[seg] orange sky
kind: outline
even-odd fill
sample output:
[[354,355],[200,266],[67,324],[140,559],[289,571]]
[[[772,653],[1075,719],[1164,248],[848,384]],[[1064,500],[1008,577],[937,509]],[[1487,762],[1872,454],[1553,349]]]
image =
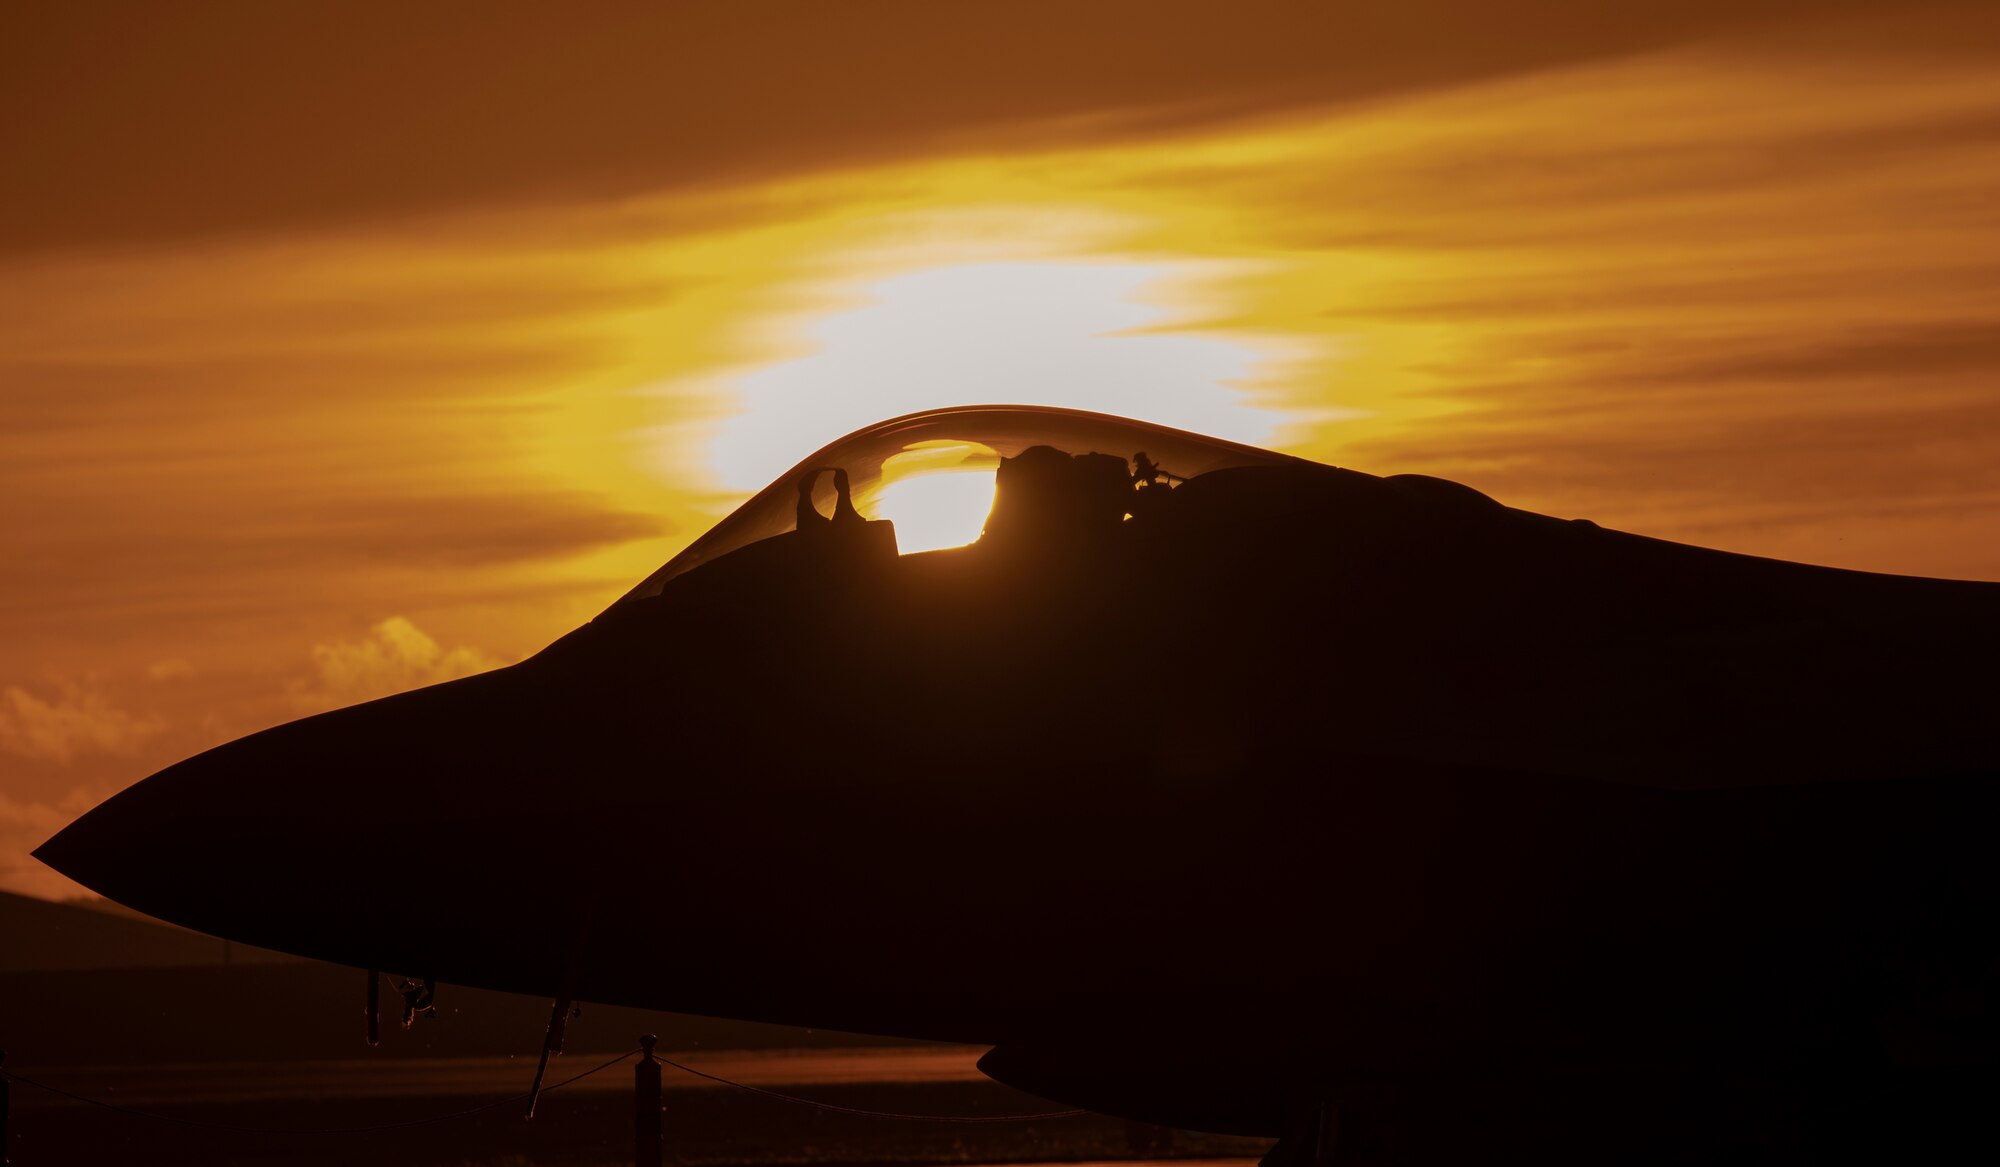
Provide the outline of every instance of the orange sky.
[[845,431],[900,411],[1003,397],[1132,413],[1376,472],[1441,473],[1525,507],[1715,546],[1872,569],[2000,580],[2000,20],[1974,4],[1234,4],[1060,4],[651,5],[585,28],[541,6],[283,6],[49,7],[0,47],[7,197],[0,246],[0,888],[67,893],[24,852],[95,801],[175,758],[279,719],[521,658],[602,608],[777,469]]

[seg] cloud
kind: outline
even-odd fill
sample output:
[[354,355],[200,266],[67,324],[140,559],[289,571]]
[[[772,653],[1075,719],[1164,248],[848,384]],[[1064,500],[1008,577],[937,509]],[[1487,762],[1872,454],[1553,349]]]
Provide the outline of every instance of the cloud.
[[[79,637],[102,633],[102,622],[118,614],[148,624],[240,620],[256,612],[305,610],[324,589],[362,596],[385,607],[442,584],[461,596],[474,589],[533,595],[545,574],[591,555],[632,545],[642,559],[654,557],[658,538],[676,524],[669,517],[621,507],[584,492],[530,491],[503,497],[406,494],[393,500],[382,486],[326,482],[308,456],[299,456],[298,482],[268,478],[256,468],[209,483],[173,475],[140,475],[115,493],[90,484],[50,485],[45,511],[25,507],[8,529],[19,558],[0,562],[0,590],[9,593],[12,608],[0,614],[0,636],[19,626],[48,630],[58,619],[72,621]],[[144,665],[155,680],[172,679],[173,661],[168,659]],[[91,539],[75,538],[78,528],[88,528]]]
[[312,648],[313,680],[294,686],[294,698],[301,707],[312,709],[331,708],[372,699],[489,670],[504,664],[467,645],[447,649],[405,617],[394,616],[377,623],[360,640],[316,645]]
[[193,665],[185,659],[175,657],[155,661],[147,667],[147,674],[150,679],[161,682],[190,679],[196,676],[197,672]]
[[602,501],[573,493],[522,494],[501,498],[444,497],[364,498],[314,501],[282,516],[272,516],[268,539],[287,541],[287,550],[313,553],[322,563],[338,558],[457,567],[485,567],[559,558],[660,535],[665,522],[661,518],[606,506]]
[[1586,0],[1415,0],[1317,5],[1251,0],[1220,22],[1205,0],[972,0],[940,5],[779,3],[627,6],[581,21],[542,5],[396,5],[372,1],[329,7],[243,3],[209,7],[200,22],[141,7],[110,23],[52,4],[23,18],[0,65],[0,133],[17,159],[0,251],[406,216],[465,206],[620,200],[643,192],[896,158],[1001,136],[1082,146],[1315,103],[1369,100],[1684,41],[1750,25],[1880,6],[1880,0],[1636,0],[1612,7]]
[[154,716],[136,715],[111,705],[103,696],[77,683],[65,683],[55,697],[46,700],[17,685],[0,690],[0,749],[26,758],[66,765],[85,754],[131,755],[138,746],[164,729],[164,721]]

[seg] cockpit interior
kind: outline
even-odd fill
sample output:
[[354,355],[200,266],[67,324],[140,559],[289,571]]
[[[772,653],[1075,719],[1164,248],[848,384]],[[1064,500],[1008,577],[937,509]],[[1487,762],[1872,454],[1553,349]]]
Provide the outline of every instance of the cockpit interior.
[[[977,546],[984,552],[1064,552],[1104,545],[1130,524],[1142,525],[1185,483],[1221,468],[1310,464],[1285,455],[1142,422],[1050,407],[977,406],[907,415],[857,432],[807,457],[622,597],[610,613],[663,593],[673,581],[754,547],[782,540],[811,548],[815,556],[888,558]],[[777,544],[750,557],[776,553]]]

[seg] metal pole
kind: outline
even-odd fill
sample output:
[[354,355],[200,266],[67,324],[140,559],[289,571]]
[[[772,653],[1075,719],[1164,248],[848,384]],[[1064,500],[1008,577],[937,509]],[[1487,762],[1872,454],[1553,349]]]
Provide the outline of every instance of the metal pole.
[[531,1120],[534,1116],[550,1056],[562,1054],[566,1025],[571,1008],[571,999],[566,992],[554,1002],[551,1017],[530,1092],[530,1101],[525,1117]]
[[635,1167],[660,1167],[662,1161],[661,1098],[661,1065],[654,1055],[656,1035],[644,1034],[639,1037],[644,1054],[635,1067],[635,1107],[634,1118],[635,1144],[634,1159]]

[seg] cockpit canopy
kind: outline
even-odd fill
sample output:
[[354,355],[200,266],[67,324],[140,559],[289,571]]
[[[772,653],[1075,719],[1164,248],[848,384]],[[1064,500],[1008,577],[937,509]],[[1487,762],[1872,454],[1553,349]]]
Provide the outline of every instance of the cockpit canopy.
[[[752,544],[784,534],[817,519],[850,516],[893,523],[898,553],[907,554],[1003,538],[1031,514],[1044,530],[1050,521],[1084,524],[1121,520],[1145,492],[1165,490],[1212,470],[1241,466],[1299,464],[1293,457],[1192,433],[1107,415],[1048,407],[968,406],[906,415],[854,432],[813,454],[752,498],[621,598],[614,608],[659,594],[670,580]],[[1012,483],[997,507],[995,486],[1004,464]],[[1039,497],[1041,484],[1059,481],[1061,499]]]

